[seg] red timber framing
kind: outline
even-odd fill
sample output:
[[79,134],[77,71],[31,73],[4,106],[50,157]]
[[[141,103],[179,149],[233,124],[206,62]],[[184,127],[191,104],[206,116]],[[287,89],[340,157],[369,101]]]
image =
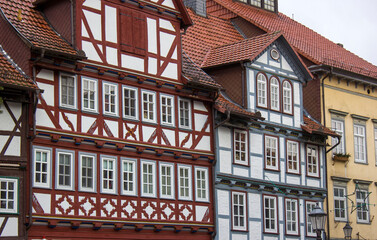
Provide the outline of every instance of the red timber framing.
[[[214,228],[212,168],[214,157],[212,102],[213,90],[188,88],[181,78],[182,67],[180,37],[181,26],[188,25],[182,19],[187,18],[175,0],[170,7],[147,1],[99,1],[99,5],[85,5],[81,0],[76,2],[75,44],[86,53],[88,60],[74,61],[45,57],[34,64],[37,85],[45,91],[39,95],[36,116],[36,137],[30,150],[30,160],[29,164],[32,189],[31,202],[32,222],[27,236],[31,239],[103,239],[210,239]],[[116,29],[108,34],[109,26],[105,16],[111,16],[105,11],[115,12]],[[94,19],[100,19],[100,27],[96,28],[93,24]]]

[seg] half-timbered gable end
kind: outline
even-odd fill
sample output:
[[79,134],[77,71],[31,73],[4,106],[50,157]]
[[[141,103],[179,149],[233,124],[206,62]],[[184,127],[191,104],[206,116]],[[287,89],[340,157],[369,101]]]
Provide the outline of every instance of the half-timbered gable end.
[[28,133],[28,121],[27,117],[31,108],[31,103],[33,100],[33,95],[38,89],[31,79],[24,73],[5,51],[0,44],[0,148],[0,210],[0,238],[5,239],[26,238],[25,217],[25,200],[27,197],[26,189],[27,185],[26,170],[27,163]]
[[[184,49],[202,69],[223,86],[225,90],[215,101],[215,138],[217,159],[215,177],[215,192],[217,227],[216,239],[267,239],[298,237],[302,238],[314,236],[307,214],[316,203],[322,204],[326,193],[326,170],[324,162],[325,151],[324,144],[326,135],[336,135],[310,118],[304,111],[302,91],[303,84],[312,79],[312,75],[303,63],[299,56],[280,32],[273,32],[242,39],[234,31],[242,36],[246,36],[239,28],[235,28],[231,21],[218,19],[209,14],[205,19],[191,12],[194,20],[194,25],[183,38]],[[211,39],[220,39],[212,42]]]
[[[183,239],[209,239],[213,231],[212,184],[212,163],[214,159],[212,111],[212,102],[219,85],[188,59],[182,61],[180,33],[192,23],[181,1],[117,1],[113,0],[59,1],[42,1],[14,1],[15,8],[9,8],[6,3],[1,4],[9,16],[17,15],[17,9],[22,7],[21,14],[26,23],[57,31],[61,47],[68,45],[67,49],[60,49],[48,34],[43,43],[51,42],[44,51],[32,51],[32,73],[43,93],[39,94],[36,112],[36,137],[30,150],[30,161],[32,192],[30,204],[32,219],[29,237],[70,238],[74,235],[80,238],[135,238],[139,235],[150,234],[152,239],[167,238],[171,234]],[[16,16],[7,20],[17,27],[25,27]],[[31,41],[30,31],[23,29],[22,36]],[[39,23],[34,22],[30,16],[38,17]],[[66,22],[59,21],[59,16]]]

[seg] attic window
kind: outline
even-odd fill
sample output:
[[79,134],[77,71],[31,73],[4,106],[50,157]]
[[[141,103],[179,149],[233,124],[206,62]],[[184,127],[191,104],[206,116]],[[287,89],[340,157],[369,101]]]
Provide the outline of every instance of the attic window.
[[276,0],[238,0],[240,1],[253,6],[264,9],[266,10],[275,12],[276,11],[276,7],[277,3],[274,1],[278,1]]
[[276,60],[277,62],[279,60],[280,56],[280,55],[277,49],[273,48],[272,50],[271,48],[270,54],[272,59]]

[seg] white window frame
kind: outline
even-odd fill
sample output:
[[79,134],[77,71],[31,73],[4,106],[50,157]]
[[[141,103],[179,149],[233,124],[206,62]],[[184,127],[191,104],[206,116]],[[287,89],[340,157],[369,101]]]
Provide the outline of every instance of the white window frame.
[[[343,154],[347,153],[345,151],[344,136],[345,138],[344,131],[344,121],[336,119],[332,119],[331,122],[333,132],[334,131],[339,135],[341,136],[340,142],[338,146],[337,147],[333,149],[333,154],[341,153]],[[333,137],[332,138],[332,146],[335,146],[333,145],[337,144],[338,139]]]
[[[142,117],[142,121],[146,122],[155,123],[156,123],[157,116],[156,105],[157,105],[156,98],[156,93],[151,91],[146,90],[142,90],[141,93]],[[144,97],[146,94],[148,97],[148,101],[146,102],[148,107],[149,108],[145,108],[145,104]],[[149,101],[149,96],[152,96],[152,102]],[[147,111],[147,116],[149,117],[145,117],[144,111]],[[153,115],[153,117],[151,119],[149,116],[151,112]]]
[[[59,80],[59,106],[66,108],[75,109],[77,109],[77,80],[75,75],[68,74],[64,73],[60,73]],[[74,90],[73,97],[73,104],[65,103],[63,103],[63,99],[62,94],[63,96],[62,83],[62,78],[64,77],[68,77],[73,78],[73,92]]]
[[[51,158],[51,148],[46,148],[34,146],[33,149],[33,187],[44,188],[51,188],[51,173],[52,169]],[[46,168],[47,172],[45,173],[46,175],[46,181],[45,183],[41,182],[37,182],[36,175],[37,168],[36,166],[37,162],[36,158],[37,154],[37,152],[44,153],[46,154]],[[42,173],[41,170],[40,173]]]
[[[345,187],[335,186],[333,187],[334,195],[334,217],[335,221],[347,221],[347,200],[345,196],[346,196],[346,189]],[[335,189],[337,189],[337,192],[342,191],[343,193],[343,197],[335,194]],[[337,211],[342,211],[344,215],[344,217],[340,216],[337,216]],[[341,204],[342,204],[343,204],[344,208],[338,207],[336,206]],[[341,212],[340,214],[342,214]]]
[[257,106],[267,108],[268,101],[267,94],[267,87],[268,83],[267,78],[264,74],[260,73],[258,73],[257,76]]
[[[141,163],[141,170],[140,168],[141,174],[141,196],[146,197],[156,197],[156,163],[157,162],[153,161],[142,160]],[[144,179],[144,167],[145,165],[150,166],[152,167],[151,180],[153,182],[145,182]],[[146,184],[151,185],[152,187],[152,192],[144,192],[145,188],[144,190]]]
[[[234,129],[233,138],[233,151],[234,163],[238,164],[247,165],[248,165],[248,135],[247,131],[240,130],[238,129]],[[242,141],[242,135],[244,135],[245,139],[245,141]],[[238,135],[241,138],[237,138]]]
[[[191,120],[192,116],[191,101],[189,99],[179,98],[178,101],[178,123],[180,128],[189,129],[191,129]],[[181,121],[182,117],[181,107],[181,102],[187,103],[188,105],[188,109],[182,109],[184,112],[188,111],[188,124],[182,124]],[[186,119],[184,115],[183,117]]]
[[356,163],[367,163],[366,135],[366,129],[365,125],[356,124],[355,122],[354,127],[354,144],[355,154],[354,158]]
[[[0,213],[16,214],[18,213],[19,203],[19,197],[18,199],[19,193],[19,179],[14,177],[9,177],[1,176],[0,179],[0,187],[1,185],[0,192]],[[2,190],[2,183],[6,183],[6,188]],[[13,183],[13,189],[9,189],[9,183]],[[9,203],[13,203],[13,207],[9,208]],[[7,207],[3,208],[2,207],[3,203],[5,203]],[[3,194],[1,193],[5,192],[5,198],[2,198]]]
[[[81,107],[83,111],[93,112],[97,113],[98,111],[98,80],[93,78],[86,77],[82,76],[84,77],[81,77],[81,99],[82,97],[81,102],[82,106]],[[93,108],[91,107],[90,106],[90,98],[88,98],[88,107],[85,107],[84,104],[85,100],[84,98],[86,89],[84,89],[84,84],[87,80],[89,85],[89,83],[94,83],[94,90],[90,89],[88,90],[93,91],[94,95],[94,101],[93,99],[94,104]]]
[[[56,167],[56,172],[55,176],[56,176],[55,182],[56,186],[56,189],[67,190],[74,190],[75,182],[74,183],[75,177],[74,178],[75,168],[75,155],[74,151],[70,151],[59,149],[57,149],[56,152],[56,157],[55,161]],[[62,185],[60,182],[60,170],[61,166],[60,161],[60,157],[61,155],[65,155],[70,157],[70,164],[69,177],[70,184],[68,185]],[[63,174],[67,174],[66,172]]]
[[[299,209],[298,200],[296,199],[285,198],[285,216],[286,234],[291,235],[298,235],[299,233],[300,224],[299,217]],[[293,224],[295,225],[295,229],[293,229]],[[291,229],[289,229],[290,227],[291,225]],[[292,208],[293,206],[294,208],[294,209]]]
[[[195,193],[195,197],[196,201],[201,202],[209,202],[209,183],[208,172],[208,168],[202,167],[197,167],[197,165],[194,169],[195,173],[195,188],[196,186]],[[200,177],[198,177],[198,172],[200,173]],[[204,173],[204,178],[201,177],[203,176],[202,174]],[[203,197],[203,192],[205,195],[205,197]]]
[[[101,170],[100,175],[101,179],[100,183],[101,189],[101,193],[110,194],[116,194],[117,192],[117,157],[104,155],[102,155],[100,156],[101,162]],[[104,183],[105,179],[107,181],[113,181],[112,189],[107,187],[105,189]],[[111,169],[110,168],[104,169],[104,163],[105,161],[112,162],[113,168]],[[107,175],[106,179],[104,175],[105,171],[106,170],[109,174],[111,170],[112,171],[112,178],[108,177]]]
[[275,11],[275,4],[274,0],[264,0],[264,9],[271,11]]
[[310,237],[314,237],[316,236],[316,232],[313,230],[311,221],[310,220],[309,215],[316,205],[316,202],[306,201],[305,210],[306,208],[306,236]]
[[[192,200],[192,173],[191,166],[187,165],[178,165],[178,174],[177,172],[178,178],[178,199],[181,200]],[[181,174],[181,170],[187,170],[188,176],[182,176]],[[182,195],[182,190],[186,189],[188,189],[188,197],[183,191],[184,195]],[[187,186],[186,184],[182,185],[182,180],[187,180]]]
[[[123,112],[123,117],[127,119],[138,120],[138,111],[139,107],[138,94],[138,89],[133,87],[125,86],[125,84],[122,88],[122,94]],[[134,103],[135,112],[135,116],[131,115],[126,115],[125,106],[126,108],[125,94],[125,90],[126,90],[134,92],[135,96],[135,98],[134,99],[130,98]],[[131,105],[129,104],[126,106],[128,107]]]
[[[103,113],[107,115],[116,116],[118,116],[118,102],[119,104],[118,95],[118,84],[116,84],[108,82],[103,81],[102,92],[103,90]],[[107,106],[106,99],[106,95],[109,95],[109,108],[110,110],[112,103],[114,106],[114,111],[106,111],[106,104]],[[111,93],[111,90],[110,92],[106,92],[106,87],[110,88],[108,89],[114,88],[114,94]],[[114,102],[111,102],[111,96],[115,97],[114,98]]]
[[[299,174],[300,172],[300,156],[299,151],[300,147],[300,143],[296,141],[291,140],[287,140],[287,146],[286,150],[287,154],[286,165],[287,163],[286,169],[287,167],[287,172],[290,173]],[[290,164],[293,167],[293,166],[296,161],[296,170],[290,167]],[[297,151],[294,151],[293,146],[295,146],[296,150]],[[296,160],[294,160],[294,155],[296,158]],[[289,163],[293,163],[291,164]]]
[[[122,158],[121,161],[121,194],[125,195],[136,196],[137,194],[137,186],[138,188],[137,181],[137,177],[138,173],[137,166],[137,160],[135,159]],[[133,188],[131,191],[130,189],[126,190],[125,191],[124,184],[127,184],[129,188],[129,185],[131,182],[133,187]],[[125,169],[125,164],[128,164],[132,166],[132,171],[129,170],[131,169]],[[129,176],[131,173],[133,177],[129,178]],[[125,178],[125,174],[127,174],[127,179]]]
[[[309,143],[306,147],[306,161],[307,171],[307,175],[311,177],[319,177],[320,172],[319,151],[319,147],[315,145],[310,145]],[[313,150],[314,148],[316,155],[314,156],[310,155],[309,148]],[[309,162],[309,157],[314,157],[316,158],[313,158],[312,158],[311,162]],[[313,166],[317,167],[316,168],[316,172],[313,171]],[[314,165],[313,160],[313,159],[317,160],[316,161],[316,163]],[[312,170],[310,172],[310,166]]]
[[[79,155],[79,191],[90,192],[94,192],[96,188],[96,178],[97,174],[96,169],[97,164],[96,163],[96,154],[95,154],[80,152]],[[89,187],[83,186],[83,157],[90,158],[92,159],[92,178],[93,184],[92,182],[92,187]]]
[[[174,96],[169,95],[165,94],[160,94],[160,118],[161,124],[170,126],[174,126],[174,120],[175,122],[174,115],[175,111],[174,104]],[[171,120],[169,121],[164,120],[164,111],[167,116],[169,112],[170,109]],[[163,99],[170,100],[170,104],[171,103],[169,106],[166,102],[164,105],[163,100]]]
[[[280,83],[277,77],[271,77],[270,80],[270,109],[277,111],[280,111]],[[273,82],[276,80],[276,83]]]
[[[265,135],[264,154],[265,152],[265,168],[271,170],[279,170],[280,159],[279,154],[279,137]],[[269,149],[272,153],[273,149],[275,152],[275,165],[272,164],[273,160],[274,157],[272,155],[268,155],[268,151]],[[269,145],[270,142],[271,144],[271,141],[275,141],[275,149],[274,147]],[[268,163],[270,159],[271,164],[268,164]]]
[[[248,220],[247,215],[247,204],[246,193],[242,192],[237,192],[233,191],[232,194],[232,230],[246,231],[247,229],[247,224]],[[240,199],[242,199],[242,202],[240,202]],[[240,223],[243,221],[243,224]]]
[[[279,222],[278,221],[278,216],[277,201],[278,201],[277,197],[273,196],[265,195],[263,197],[263,221],[264,231],[267,233],[278,233]],[[274,228],[270,227],[267,228],[266,220],[270,222],[270,225],[273,221],[274,223]],[[271,200],[273,200],[273,206],[266,206],[266,200],[270,201],[269,202],[269,204],[271,204]],[[270,212],[269,213],[269,217],[267,219],[266,215],[266,211]],[[271,211],[273,211],[273,214],[271,214]]]
[[292,114],[293,110],[293,100],[292,95],[293,97],[293,91],[291,83],[287,80],[286,80],[284,81],[283,82],[283,113]]
[[[169,199],[174,199],[175,193],[175,187],[174,168],[174,164],[170,163],[162,162],[160,162],[159,167],[160,191],[160,198]],[[166,173],[164,174],[163,168],[170,168],[170,175],[169,177]],[[170,187],[170,194],[165,193],[163,192],[163,188],[168,188],[166,187]],[[170,184],[167,184],[167,178],[170,178]]]
[[[368,191],[364,189],[357,189],[355,199],[356,197],[356,206],[360,206],[361,204],[361,207],[357,207],[357,223],[369,223],[370,219],[369,202],[369,198],[367,197],[364,203],[364,198],[368,195]],[[366,213],[366,219],[363,219],[359,218],[359,216],[360,212],[361,214]],[[361,198],[359,198],[359,194],[357,193],[361,193]],[[364,207],[365,205],[366,209],[365,211]]]

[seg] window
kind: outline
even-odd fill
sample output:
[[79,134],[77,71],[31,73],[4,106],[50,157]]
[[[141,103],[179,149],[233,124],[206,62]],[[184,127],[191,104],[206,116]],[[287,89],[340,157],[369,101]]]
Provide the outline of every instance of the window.
[[104,114],[114,115],[117,116],[118,114],[118,97],[117,99],[118,93],[118,88],[116,84],[107,83],[103,83],[103,108]]
[[51,150],[49,149],[44,149],[34,148],[34,179],[33,186],[36,187],[41,187],[50,188],[51,186],[50,182],[51,180]]
[[137,189],[136,180],[136,173],[137,175],[136,168],[136,160],[123,159],[122,162],[122,194],[129,195],[136,195],[136,187]]
[[335,220],[340,221],[345,221],[347,220],[346,209],[346,193],[345,195],[346,189],[342,187],[334,187],[334,216]]
[[161,198],[165,198],[174,199],[174,166],[173,164],[165,163],[161,163],[160,166],[160,194]]
[[189,166],[184,166],[180,165],[182,166],[178,166],[178,171],[179,177],[178,181],[179,185],[178,187],[179,191],[179,199],[184,200],[190,200],[192,199],[191,194],[191,178],[192,180],[191,171],[191,167]]
[[354,137],[355,157],[355,162],[364,163],[368,162],[367,161],[366,158],[366,154],[365,135],[365,126],[355,124],[354,127]]
[[369,223],[369,200],[368,202],[369,193],[365,190],[356,189],[356,197],[357,215],[357,222],[364,223]]
[[191,105],[189,100],[181,99],[179,101],[179,127],[186,128],[190,128],[191,126]]
[[273,196],[263,196],[264,202],[264,229],[266,233],[277,233],[278,231],[277,212],[277,198]]
[[287,172],[291,173],[295,173],[298,174],[300,170],[299,169],[299,163],[300,165],[299,158],[299,143],[295,141],[287,140]]
[[261,0],[250,0],[250,4],[258,7],[261,7]]
[[57,175],[56,173],[57,179],[57,188],[62,189],[66,189],[70,190],[73,189],[74,184],[73,183],[73,176],[74,170],[73,172],[74,160],[74,153],[72,152],[61,152],[57,151]]
[[195,171],[196,191],[196,200],[199,201],[209,201],[208,190],[208,169],[206,168],[195,167]]
[[[340,143],[337,147],[333,149],[333,154],[341,153],[345,153],[344,136],[344,122],[339,120],[334,119],[333,118],[331,123],[332,125],[332,130],[336,132],[337,134],[341,136]],[[336,138],[332,138],[332,144],[333,146],[337,143],[338,139]]]
[[277,78],[276,77],[272,77],[270,81],[270,108],[273,110],[279,111],[280,109],[280,104],[279,97],[280,99],[279,93],[280,91],[279,86],[279,82]]
[[60,106],[65,107],[72,108],[76,108],[76,78],[73,76],[64,74],[60,74]]
[[125,118],[133,119],[137,119],[138,114],[137,113],[137,89],[123,86],[123,107],[124,105],[123,113]]
[[3,213],[18,213],[18,179],[16,178],[0,177],[0,187],[1,185],[0,194],[0,212]]
[[161,115],[161,123],[163,124],[170,125],[174,125],[174,114],[173,116],[174,108],[174,98],[171,96],[161,95],[160,97]]
[[275,11],[275,3],[274,1],[276,0],[264,0],[264,8],[267,10],[271,11]]
[[101,174],[102,172],[101,179],[101,187],[102,187],[101,191],[104,193],[116,193],[116,159],[115,159],[111,157],[101,157],[102,164],[101,169]]
[[290,83],[287,80],[283,82],[283,112],[285,113],[292,114],[292,87]]
[[306,204],[306,235],[311,237],[315,237],[316,236],[316,232],[313,230],[311,221],[309,219],[309,215],[316,205],[316,203],[314,202],[307,201]]
[[152,122],[156,122],[156,108],[155,101],[156,103],[155,97],[155,93],[153,92],[142,91],[142,103],[143,121]]
[[83,110],[94,111],[96,112],[97,110],[97,81],[96,79],[82,78],[82,108]]
[[233,218],[232,224],[233,230],[246,230],[247,228],[246,209],[246,195],[245,193],[237,192],[232,192],[232,212]]
[[286,233],[289,234],[294,235],[298,235],[299,224],[298,217],[298,201],[295,199],[286,199],[285,204],[286,202]]
[[319,165],[318,152],[318,148],[317,146],[309,145],[307,147],[307,175],[310,176],[315,177],[319,177]]
[[265,75],[261,73],[260,72],[257,76],[257,105],[260,107],[267,107],[267,80]]
[[278,148],[278,138],[276,137],[269,136],[265,136],[265,165],[266,163],[265,167],[268,169],[275,170],[279,170],[279,162],[278,155],[279,157]]
[[247,147],[248,143],[247,138],[247,133],[248,132],[235,129],[234,132],[234,162],[237,163],[247,165],[248,163]]
[[95,159],[95,155],[87,154],[80,154],[80,164],[79,168],[80,168],[79,176],[80,180],[80,184],[79,187],[81,191],[94,191],[96,182],[95,179],[96,174],[95,169],[95,165],[96,161]]
[[153,162],[142,162],[142,196],[150,197],[154,197],[156,196],[156,192],[155,175],[156,177],[155,168],[155,163]]

